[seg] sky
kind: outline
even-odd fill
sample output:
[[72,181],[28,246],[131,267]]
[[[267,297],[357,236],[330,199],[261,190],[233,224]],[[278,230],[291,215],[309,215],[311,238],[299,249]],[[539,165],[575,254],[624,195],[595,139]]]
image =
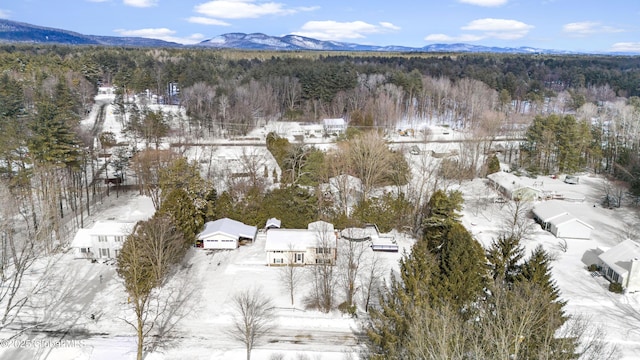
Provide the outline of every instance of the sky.
[[593,52],[626,51],[640,52],[640,0],[442,0],[421,1],[411,0],[374,1],[356,0],[75,0],[0,0],[0,18],[37,25],[73,31],[88,35],[123,36],[141,36],[191,45],[229,32],[260,33],[275,36],[294,34],[320,39],[372,45],[396,45],[418,47],[436,43],[466,43],[478,45],[509,47],[529,46],[544,49]]

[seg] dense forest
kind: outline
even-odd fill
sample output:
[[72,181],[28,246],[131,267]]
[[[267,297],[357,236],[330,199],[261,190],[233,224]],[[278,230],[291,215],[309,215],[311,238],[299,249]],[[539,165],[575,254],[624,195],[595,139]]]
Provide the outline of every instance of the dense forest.
[[[507,233],[485,252],[456,219],[462,202],[458,194],[445,192],[449,182],[475,178],[500,167],[489,155],[499,134],[520,140],[519,145],[506,150],[504,159],[513,169],[531,174],[598,172],[625,186],[631,196],[640,197],[640,57],[475,54],[411,54],[223,51],[195,49],[155,49],[4,45],[0,47],[0,156],[1,198],[7,205],[0,216],[3,243],[25,245],[12,255],[12,265],[24,270],[11,273],[21,277],[37,255],[54,253],[84,221],[97,201],[108,195],[96,139],[102,148],[124,145],[129,150],[113,154],[112,161],[122,174],[126,168],[136,173],[136,189],[152,198],[160,219],[170,219],[178,230],[181,247],[189,246],[205,221],[226,216],[256,225],[273,216],[283,217],[289,227],[300,227],[321,217],[340,227],[376,222],[381,230],[400,229],[421,239],[401,262],[401,278],[381,300],[381,308],[374,311],[370,333],[372,358],[425,358],[425,348],[457,359],[473,352],[479,358],[509,358],[509,354],[519,354],[524,358],[575,358],[577,342],[554,340],[552,334],[566,322],[554,283],[549,278],[548,255],[540,249],[526,257],[513,233]],[[338,139],[336,149],[324,152],[269,133],[266,144],[282,171],[280,177],[247,159],[245,180],[229,179],[225,190],[215,189],[197,166],[172,150],[160,149],[160,143],[170,135],[185,144],[204,138],[244,136],[253,129],[275,120],[310,122],[336,117],[347,118],[350,130]],[[421,122],[446,125],[461,131],[470,141],[462,145],[457,160],[445,160],[438,169],[421,169],[421,182],[410,182],[411,171],[403,154],[386,146],[385,136],[405,125]],[[119,112],[130,114],[123,125],[131,144],[116,144],[113,134],[79,127],[93,105],[99,86],[115,86]],[[327,202],[317,189],[320,184],[342,173],[360,177],[364,196],[351,212]],[[516,305],[524,312],[528,304],[514,301],[530,297],[540,300],[530,309],[545,322],[522,322],[517,343],[503,344],[498,325],[510,320],[494,311]],[[128,101],[139,93],[154,93],[161,102],[181,105],[188,116],[175,119]],[[1,329],[19,310],[19,299],[2,289],[3,316]],[[433,335],[446,330],[467,336],[455,343],[441,344],[454,340]],[[373,189],[385,186],[394,190],[373,197]],[[432,319],[428,328],[411,319]],[[268,189],[265,178],[282,186]],[[415,347],[399,347],[401,342]]]

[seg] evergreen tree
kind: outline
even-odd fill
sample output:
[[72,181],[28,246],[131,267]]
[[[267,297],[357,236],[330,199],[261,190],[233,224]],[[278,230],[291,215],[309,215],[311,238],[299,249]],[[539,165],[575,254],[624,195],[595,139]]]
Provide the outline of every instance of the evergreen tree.
[[486,257],[490,267],[491,274],[494,280],[502,281],[508,284],[513,283],[520,273],[521,264],[520,263],[524,256],[524,249],[517,238],[513,236],[507,236],[503,234],[493,241],[486,253]]
[[181,232],[185,242],[185,246],[192,246],[195,242],[197,234],[201,231],[204,224],[203,218],[194,205],[193,201],[185,190],[177,187],[169,192],[158,211],[159,215],[166,215],[170,217],[177,228]]
[[430,307],[431,291],[431,282],[437,272],[437,265],[433,256],[426,247],[424,242],[417,242],[413,246],[410,254],[405,254],[400,262],[400,279],[392,275],[390,286],[382,295],[380,301],[380,306],[371,310],[371,323],[367,331],[372,353],[371,359],[406,359],[407,350],[405,345],[409,335],[411,324],[417,311]]
[[486,285],[487,276],[486,267],[486,260],[482,247],[461,224],[456,222],[451,224],[445,235],[442,246],[432,251],[436,254],[439,265],[438,281],[433,283],[435,295],[442,304],[448,304],[462,313],[468,312],[470,304],[476,301]]
[[487,175],[495,173],[500,171],[500,162],[498,158],[494,153],[493,155],[488,158],[487,163]]
[[448,194],[441,190],[437,190],[432,195],[427,205],[427,214],[423,223],[424,240],[426,241],[429,249],[434,249],[442,245],[443,238],[451,224],[457,221],[461,216],[456,212],[461,210],[463,201],[462,194],[458,191],[453,191]]
[[316,198],[305,189],[296,185],[291,185],[275,189],[266,194],[262,202],[262,206],[259,223],[264,224],[268,218],[277,217],[282,220],[282,226],[286,228],[306,228],[309,223],[315,221],[318,212]]
[[555,331],[561,327],[567,319],[563,309],[566,303],[560,299],[559,291],[554,281],[551,277],[550,255],[539,245],[532,253],[530,257],[523,263],[520,275],[516,281],[528,283],[537,287],[540,291],[541,296],[545,297],[548,306],[543,313],[538,316],[539,320],[539,326],[531,331],[524,341],[526,341],[526,348],[527,358],[537,358],[540,353],[551,353],[553,357],[559,358],[568,352],[572,354],[574,350],[571,339],[555,339]]
[[37,113],[35,118],[31,124],[32,135],[29,141],[29,148],[32,158],[36,161],[41,163],[71,165],[76,164],[80,158],[79,142],[76,135],[69,125],[68,118],[62,113],[58,109],[55,104],[48,102],[42,102],[37,105]]

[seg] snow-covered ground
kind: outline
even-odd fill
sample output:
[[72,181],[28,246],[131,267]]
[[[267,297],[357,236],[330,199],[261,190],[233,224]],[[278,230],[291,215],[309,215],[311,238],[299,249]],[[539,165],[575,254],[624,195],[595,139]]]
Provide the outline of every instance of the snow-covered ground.
[[[307,289],[302,287],[297,292],[295,304],[291,306],[288,294],[278,279],[278,268],[266,266],[263,235],[256,242],[233,251],[210,253],[192,249],[178,273],[166,286],[181,305],[172,307],[172,316],[166,324],[167,335],[146,359],[244,359],[245,355],[243,344],[233,341],[226,332],[230,325],[230,299],[236,291],[258,286],[265,296],[273,297],[277,310],[277,329],[253,350],[252,358],[257,360],[288,359],[340,360],[354,358],[362,347],[358,334],[361,330],[359,322],[336,311],[328,314],[307,310],[301,305]],[[136,341],[134,330],[122,320],[132,316],[123,287],[113,264],[96,263],[74,258],[70,251],[56,259],[51,276],[53,285],[46,298],[38,298],[44,305],[24,317],[26,322],[36,314],[44,320],[43,331],[26,332],[15,338],[23,342],[0,343],[0,359],[135,359]],[[614,294],[607,291],[608,282],[601,277],[593,277],[585,268],[593,262],[596,249],[613,246],[633,233],[640,234],[638,210],[629,207],[606,209],[598,205],[602,195],[602,179],[583,174],[578,185],[569,185],[551,177],[523,178],[525,184],[558,194],[585,196],[582,203],[568,203],[572,214],[595,227],[590,240],[567,240],[567,250],[563,253],[560,240],[537,226],[534,235],[523,243],[529,251],[540,243],[555,256],[553,275],[567,304],[568,314],[583,315],[606,331],[605,340],[618,346],[623,359],[638,359],[640,352],[640,294]],[[508,212],[507,205],[486,200],[498,196],[483,180],[477,179],[459,186],[466,196],[462,222],[485,247],[497,236],[501,220]],[[132,192],[104,199],[104,209],[86,221],[107,220],[136,221],[148,218],[154,212],[150,199]],[[393,144],[406,153],[415,176],[440,160],[430,156],[431,151],[444,154],[460,147],[458,143],[424,143],[418,133],[414,136],[393,135],[392,140],[408,144]],[[225,139],[186,149],[186,154],[203,165],[215,163],[220,167],[223,159],[237,164],[244,153],[264,151],[264,147],[225,147],[233,140]],[[396,268],[403,249],[409,250],[414,239],[395,234],[400,248],[400,253],[380,253],[387,273]],[[262,142],[268,131],[278,131],[289,136],[298,135],[305,127],[295,127],[290,131],[280,123],[255,130],[245,142]],[[103,130],[120,135],[121,125],[111,105],[107,105]],[[432,126],[431,137],[436,140],[461,139],[462,135],[456,131]],[[304,140],[317,142],[319,147],[328,148],[333,140],[315,136]],[[97,113],[95,108],[82,125],[91,129]],[[0,340],[16,334],[16,327],[0,333]],[[269,175],[275,161],[265,154]],[[109,103],[112,95],[102,94],[95,99]],[[421,154],[411,155],[408,148],[417,144]]]
[[[630,234],[640,234],[640,209],[631,207],[609,209],[599,206],[603,193],[602,186],[603,178],[586,175],[580,177],[580,183],[576,185],[566,184],[560,180],[542,176],[535,179],[521,178],[523,182],[536,182],[545,191],[553,191],[564,194],[571,193],[584,195],[584,202],[565,202],[565,207],[571,214],[593,226],[592,236],[590,240],[567,239],[567,249],[564,253],[561,248],[561,241],[538,225],[534,226],[535,232],[523,245],[530,251],[540,244],[557,258],[552,264],[552,274],[561,292],[561,297],[568,302],[566,308],[568,314],[581,316],[588,320],[593,327],[598,326],[605,331],[605,342],[616,345],[620,352],[620,359],[640,359],[640,293],[619,295],[608,291],[609,282],[602,277],[593,277],[586,267],[597,262],[596,250],[611,247],[626,239]],[[507,205],[482,200],[495,192],[486,185],[486,180],[477,179],[472,182],[466,183],[459,189],[465,194],[465,205],[462,222],[486,248],[498,235],[502,220],[509,212]]]

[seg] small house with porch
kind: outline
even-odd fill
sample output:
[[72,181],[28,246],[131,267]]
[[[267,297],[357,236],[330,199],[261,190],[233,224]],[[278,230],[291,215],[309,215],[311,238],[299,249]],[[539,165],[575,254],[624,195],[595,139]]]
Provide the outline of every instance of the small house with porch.
[[244,224],[245,223],[228,218],[224,218],[213,221],[207,222],[203,231],[197,235],[197,246],[206,249],[237,249],[242,242],[253,242],[257,234],[257,227]]
[[308,229],[283,229],[273,228],[266,232],[265,248],[268,266],[297,265],[326,264],[334,264],[336,259],[337,237],[332,224],[321,221],[308,224]]
[[79,229],[74,238],[71,244],[77,258],[104,259],[115,259],[122,247],[125,240],[133,231],[135,227],[135,223],[131,222],[123,222],[110,220],[98,221],[90,228]]
[[628,239],[609,249],[598,256],[602,274],[610,281],[616,283],[620,283],[627,292],[635,292],[640,290],[640,244],[633,240]]

